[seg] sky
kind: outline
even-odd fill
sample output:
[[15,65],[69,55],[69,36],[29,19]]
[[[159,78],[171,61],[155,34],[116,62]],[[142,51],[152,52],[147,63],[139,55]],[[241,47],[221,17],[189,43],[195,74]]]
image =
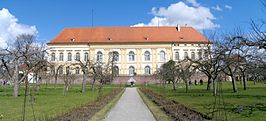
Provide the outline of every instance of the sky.
[[205,31],[232,31],[237,28],[245,29],[249,29],[250,27],[251,20],[259,21],[265,17],[266,13],[266,8],[262,5],[261,0],[0,0],[0,47],[4,47],[17,36],[21,34],[35,34],[39,41],[44,43],[48,42],[59,34],[64,28],[73,27],[83,27],[116,26],[170,26],[183,25],[192,26],[202,33]]

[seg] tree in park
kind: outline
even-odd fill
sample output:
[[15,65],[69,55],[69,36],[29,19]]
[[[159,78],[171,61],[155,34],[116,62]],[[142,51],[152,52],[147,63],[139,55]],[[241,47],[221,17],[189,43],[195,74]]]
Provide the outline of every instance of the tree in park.
[[[13,43],[9,46],[6,48],[2,49],[1,57],[1,64],[5,71],[6,72],[4,72],[13,85],[13,97],[17,97],[19,93],[19,88],[20,84],[24,81],[26,85],[26,92],[27,90],[28,82],[26,78],[27,78],[28,74],[32,72],[37,72],[43,68],[44,68],[47,62],[44,57],[45,57],[45,53],[46,51],[44,46],[41,46],[36,43],[36,38],[32,35],[22,35],[18,36],[14,43]],[[24,73],[23,74],[19,74],[20,71]]]
[[176,84],[178,80],[179,73],[179,69],[175,61],[171,60],[168,61],[168,62],[162,65],[156,73],[155,75],[161,80],[162,80],[164,85],[168,82],[172,82],[173,88],[173,90],[176,90]]
[[100,84],[99,87],[99,91],[101,91],[103,85],[107,83],[108,81],[110,84],[117,75],[117,70],[115,70],[115,62],[116,64],[118,53],[117,55],[115,51],[112,51],[109,53],[108,60],[106,63],[100,62],[102,61],[97,61],[93,63],[92,62],[91,69],[92,70],[91,74],[93,78],[92,87],[92,91],[94,91],[94,86],[97,80],[98,80]]
[[188,92],[189,82],[190,81],[193,74],[195,73],[196,69],[193,65],[194,63],[188,59],[185,59],[177,63],[178,68],[180,75],[179,73],[180,79],[181,79],[185,82],[186,86],[186,92]]

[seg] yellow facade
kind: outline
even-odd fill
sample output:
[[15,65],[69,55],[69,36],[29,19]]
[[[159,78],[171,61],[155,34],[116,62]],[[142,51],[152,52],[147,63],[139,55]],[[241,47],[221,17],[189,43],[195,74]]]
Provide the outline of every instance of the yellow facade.
[[[160,66],[171,59],[178,61],[184,59],[185,51],[191,59],[192,55],[193,52],[196,59],[200,57],[198,56],[202,56],[197,54],[202,51],[202,45],[198,44],[188,43],[132,43],[128,44],[74,44],[70,45],[64,44],[58,44],[48,45],[49,55],[49,60],[58,64],[63,64],[67,63],[71,64],[76,62],[74,58],[78,52],[80,55],[80,60],[83,61],[84,59],[85,53],[89,53],[89,59],[93,61],[97,61],[97,52],[102,53],[102,61],[107,63],[108,59],[108,52],[115,51],[119,53],[119,60],[114,63],[118,67],[120,76],[130,76],[131,72],[130,71],[133,66],[133,71],[138,75],[150,75],[154,73]],[[132,52],[134,53],[134,60],[129,60],[133,58],[129,57]],[[68,53],[71,53],[71,61],[68,60]],[[176,56],[177,51],[179,55],[178,59]],[[60,60],[60,52],[63,56]],[[54,60],[52,59],[52,55],[54,56]],[[150,53],[148,57],[148,53]]]

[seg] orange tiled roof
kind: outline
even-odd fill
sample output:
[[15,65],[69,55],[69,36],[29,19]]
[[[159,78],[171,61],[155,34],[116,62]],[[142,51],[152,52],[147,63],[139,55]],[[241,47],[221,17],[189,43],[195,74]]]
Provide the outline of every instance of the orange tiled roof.
[[191,27],[180,27],[180,31],[178,31],[177,27],[161,26],[163,27],[106,27],[84,28],[66,28],[56,37],[47,44],[60,44],[83,43],[143,43],[147,42],[151,43],[168,42],[193,43],[205,43],[210,42],[204,36],[193,28]]

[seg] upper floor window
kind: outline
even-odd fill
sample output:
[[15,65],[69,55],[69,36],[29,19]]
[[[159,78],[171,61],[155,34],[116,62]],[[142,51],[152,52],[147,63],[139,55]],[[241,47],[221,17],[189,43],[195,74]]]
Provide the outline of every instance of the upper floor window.
[[129,54],[129,61],[135,61],[135,53],[132,51],[130,51]]
[[144,74],[146,75],[150,75],[151,73],[151,71],[149,70],[151,70],[149,66],[146,66],[144,69]]
[[72,55],[69,51],[68,55],[68,59],[66,60],[71,61],[72,61]]
[[179,52],[175,52],[175,60],[179,60]]
[[188,52],[184,52],[184,59],[187,59],[188,57]]
[[84,60],[85,62],[89,60],[88,59],[89,57],[87,52],[85,52],[84,55]]
[[195,60],[195,52],[191,52],[191,59],[194,60]]
[[145,51],[144,56],[144,60],[146,61],[150,61],[150,52],[149,51]]
[[61,52],[59,55],[59,61],[63,61],[64,57],[63,53]]
[[103,58],[103,55],[101,51],[98,51],[97,54],[96,60],[100,62],[102,62]]
[[134,76],[135,70],[136,69],[132,66],[130,66],[129,69],[129,76]]
[[78,51],[76,54],[76,59],[74,60],[79,61],[80,59],[80,53]]
[[119,53],[116,51],[112,51],[114,52],[110,52],[110,56],[112,57],[113,61],[119,61]]
[[200,50],[198,53],[198,59],[202,59],[202,52]]
[[55,61],[55,53],[52,53],[51,56],[51,61]]
[[162,49],[162,52],[161,50],[159,54],[160,58],[160,61],[165,61],[165,53]]

